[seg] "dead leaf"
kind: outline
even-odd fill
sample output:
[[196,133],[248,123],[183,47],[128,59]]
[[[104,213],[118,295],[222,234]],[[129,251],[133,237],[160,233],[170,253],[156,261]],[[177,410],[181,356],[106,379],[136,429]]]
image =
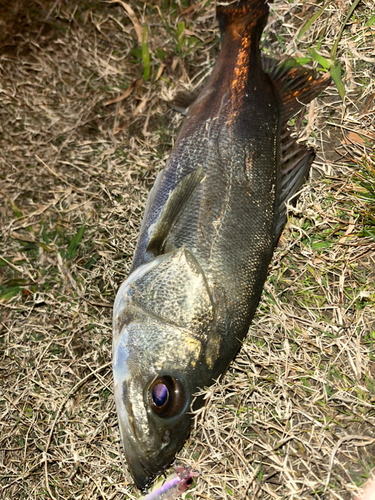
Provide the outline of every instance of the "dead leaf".
[[155,82],[158,81],[158,80],[161,76],[166,66],[166,64],[162,63],[159,68],[155,79]]
[[360,114],[362,115],[366,114],[369,110],[372,102],[375,97],[375,93],[371,93],[366,99],[363,109]]
[[361,136],[363,136],[370,139],[375,139],[375,137],[373,134],[369,134],[367,131],[365,132],[362,131],[356,132],[351,131],[344,135],[344,138],[343,143],[346,144],[355,144],[364,145],[366,144],[366,140]]
[[123,94],[122,94],[118,97],[106,102],[105,105],[105,106],[109,106],[107,105],[118,103],[126,99],[132,92],[137,85],[138,84],[138,80],[134,81],[136,82],[133,82],[131,86],[130,86],[125,90]]
[[142,28],[134,11],[128,4],[120,0],[111,0],[110,3],[118,3],[122,5],[126,12],[133,25],[137,35],[138,42],[141,46],[142,44]]

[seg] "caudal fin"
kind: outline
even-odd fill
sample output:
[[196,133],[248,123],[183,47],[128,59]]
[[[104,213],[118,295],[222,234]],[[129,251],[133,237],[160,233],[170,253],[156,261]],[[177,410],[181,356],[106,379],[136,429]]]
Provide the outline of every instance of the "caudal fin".
[[229,32],[243,37],[246,33],[259,34],[259,38],[267,22],[269,12],[268,1],[266,0],[242,0],[240,1],[225,7],[219,6],[217,8],[217,17],[221,33],[224,37]]

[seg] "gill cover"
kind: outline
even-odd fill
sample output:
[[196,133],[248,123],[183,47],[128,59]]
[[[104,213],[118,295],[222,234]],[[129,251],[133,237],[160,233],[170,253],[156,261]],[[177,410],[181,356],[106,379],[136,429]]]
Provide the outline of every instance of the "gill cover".
[[214,303],[203,271],[192,253],[187,248],[183,247],[171,253],[159,256],[151,261],[137,268],[123,284],[119,290],[115,300],[113,318],[114,332],[113,345],[115,349],[122,326],[136,313],[135,309],[141,310],[145,314],[151,315],[173,325],[188,329],[195,337],[205,341],[207,334],[207,326],[213,320],[214,310]]

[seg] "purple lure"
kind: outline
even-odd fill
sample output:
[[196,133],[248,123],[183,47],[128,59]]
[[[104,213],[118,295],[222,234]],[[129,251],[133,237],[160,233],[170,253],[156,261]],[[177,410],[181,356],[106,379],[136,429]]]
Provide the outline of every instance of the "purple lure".
[[158,482],[150,492],[145,496],[140,497],[139,500],[175,500],[184,492],[190,488],[194,481],[194,477],[200,476],[197,472],[192,472],[190,466],[179,465],[175,467],[175,472],[162,481],[162,483]]

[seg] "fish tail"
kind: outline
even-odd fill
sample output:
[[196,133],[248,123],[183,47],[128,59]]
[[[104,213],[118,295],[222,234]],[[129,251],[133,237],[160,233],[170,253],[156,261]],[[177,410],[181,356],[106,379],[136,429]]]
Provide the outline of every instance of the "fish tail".
[[237,37],[241,37],[249,34],[260,38],[262,32],[267,22],[269,11],[269,1],[265,0],[242,0],[240,1],[225,7],[217,7],[217,18],[222,36],[226,36],[228,33]]

